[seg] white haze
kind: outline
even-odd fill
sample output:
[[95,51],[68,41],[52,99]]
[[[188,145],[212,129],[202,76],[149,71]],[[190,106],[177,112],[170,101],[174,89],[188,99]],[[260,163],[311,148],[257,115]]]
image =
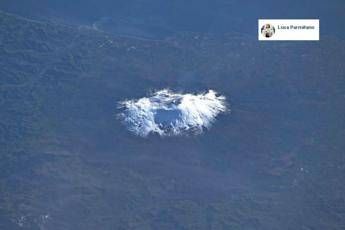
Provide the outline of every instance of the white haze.
[[127,100],[120,102],[119,106],[122,111],[119,115],[119,117],[130,131],[137,135],[145,137],[152,133],[156,133],[162,136],[169,136],[187,134],[201,134],[205,129],[209,129],[219,113],[224,112],[227,110],[224,96],[218,95],[215,91],[211,90],[205,93],[197,94],[183,94],[164,89],[154,93],[149,97],[144,97],[139,99]]

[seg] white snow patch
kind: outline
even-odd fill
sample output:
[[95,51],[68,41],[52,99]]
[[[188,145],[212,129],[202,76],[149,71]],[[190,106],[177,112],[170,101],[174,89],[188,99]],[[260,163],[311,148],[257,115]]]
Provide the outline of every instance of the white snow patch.
[[227,111],[226,104],[226,99],[223,95],[218,95],[215,91],[211,90],[205,93],[197,94],[181,94],[165,89],[163,90],[157,91],[149,97],[145,97],[138,99],[126,100],[119,103],[119,107],[123,111],[117,116],[120,118],[130,131],[140,136],[145,137],[152,133],[156,133],[162,136],[169,136],[187,134],[201,134],[204,129],[209,129],[219,113]]

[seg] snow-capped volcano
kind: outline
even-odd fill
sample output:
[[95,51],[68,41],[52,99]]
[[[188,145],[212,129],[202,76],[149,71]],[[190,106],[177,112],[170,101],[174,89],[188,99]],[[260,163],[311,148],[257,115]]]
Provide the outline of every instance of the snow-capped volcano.
[[227,110],[224,96],[218,95],[215,91],[211,90],[205,93],[197,94],[182,94],[165,89],[163,90],[157,91],[149,97],[144,97],[139,99],[127,100],[120,102],[119,106],[122,111],[119,115],[119,117],[131,132],[144,137],[152,133],[157,133],[162,136],[168,136],[186,134],[190,133],[194,134],[198,134],[202,133],[204,129],[210,128],[215,119],[218,114]]

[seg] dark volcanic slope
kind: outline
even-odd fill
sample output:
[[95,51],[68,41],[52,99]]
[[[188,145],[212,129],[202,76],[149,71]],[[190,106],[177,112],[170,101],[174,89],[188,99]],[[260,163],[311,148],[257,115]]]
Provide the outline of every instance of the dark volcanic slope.
[[[219,37],[208,34],[179,34],[162,41],[114,37],[85,28],[77,28],[31,21],[0,12],[0,229],[231,229],[343,229],[345,225],[344,142],[345,135],[344,112],[345,83],[344,76],[345,42],[323,36],[323,41],[306,43],[261,43],[247,37],[229,34]],[[117,101],[132,97],[144,96],[148,91],[165,87],[185,91],[198,91],[213,88],[230,98],[232,113],[221,117],[212,129],[203,136],[182,138],[159,138],[155,136],[145,139],[133,136],[115,119]]]

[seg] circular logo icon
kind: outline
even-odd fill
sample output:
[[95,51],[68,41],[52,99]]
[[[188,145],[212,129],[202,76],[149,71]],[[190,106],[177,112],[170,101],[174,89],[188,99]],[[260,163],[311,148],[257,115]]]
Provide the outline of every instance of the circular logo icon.
[[261,33],[264,37],[269,38],[273,36],[275,32],[275,29],[273,25],[269,24],[266,24],[262,26],[261,29]]

